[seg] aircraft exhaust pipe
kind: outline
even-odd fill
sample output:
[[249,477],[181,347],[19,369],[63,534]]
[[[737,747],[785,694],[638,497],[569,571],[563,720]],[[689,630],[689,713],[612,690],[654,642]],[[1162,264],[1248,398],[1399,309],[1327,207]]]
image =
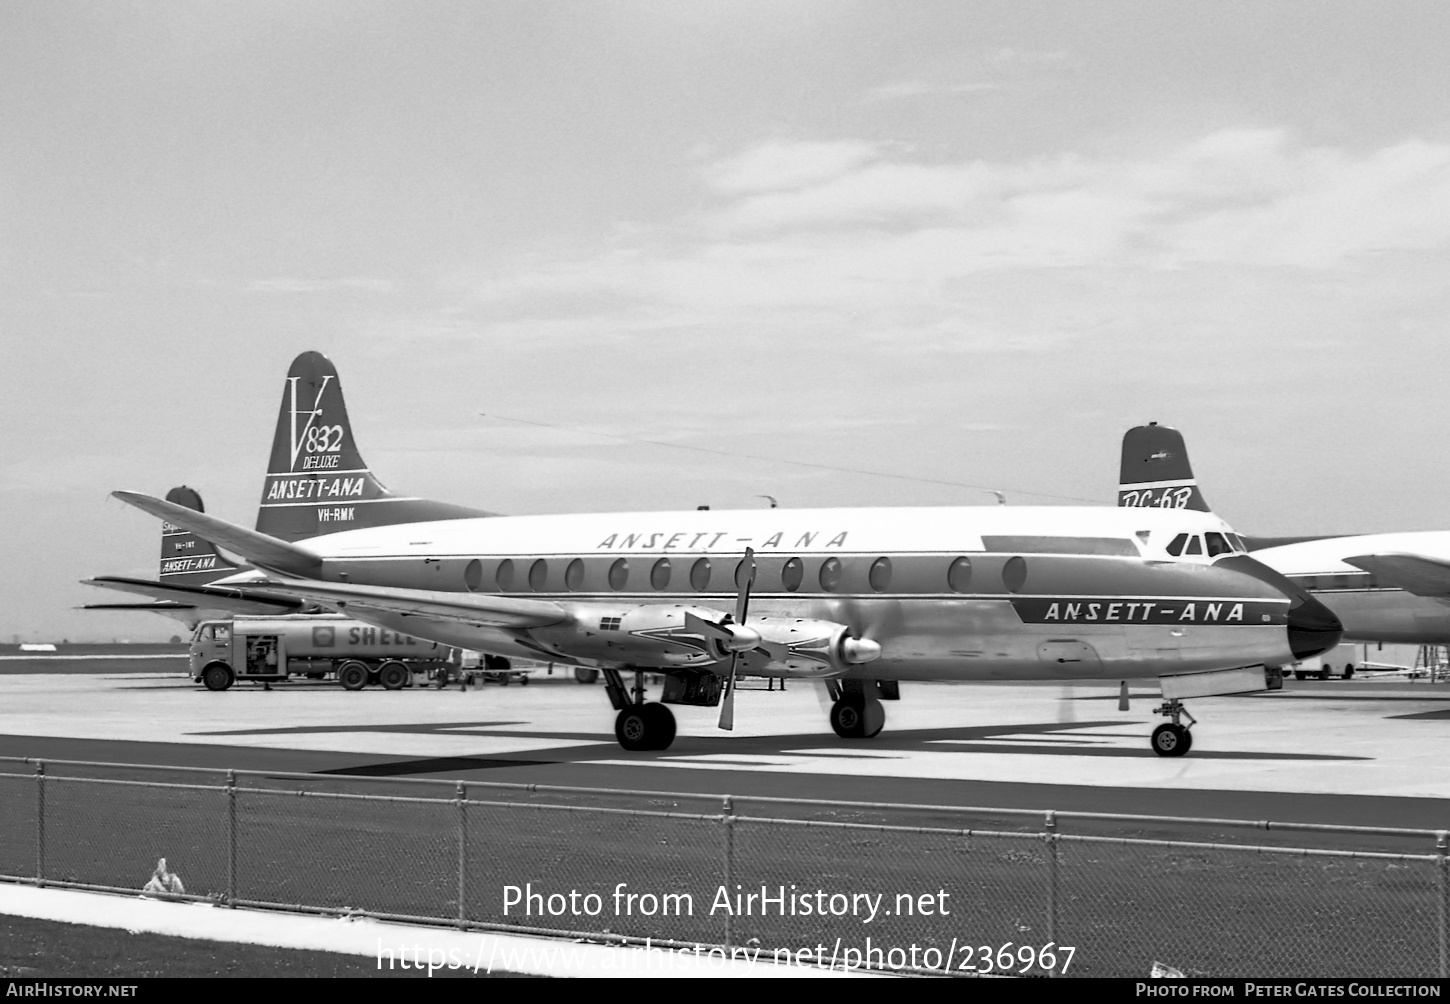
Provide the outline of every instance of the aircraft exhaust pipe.
[[1238,554],[1220,558],[1214,565],[1241,572],[1274,586],[1287,596],[1291,601],[1288,613],[1288,641],[1295,660],[1302,660],[1332,649],[1340,642],[1343,632],[1343,624],[1334,612],[1284,575],[1248,555]]

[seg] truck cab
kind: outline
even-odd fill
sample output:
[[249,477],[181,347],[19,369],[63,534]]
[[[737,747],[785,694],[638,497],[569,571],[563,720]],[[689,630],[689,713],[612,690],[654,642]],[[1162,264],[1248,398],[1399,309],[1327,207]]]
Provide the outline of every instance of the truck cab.
[[269,682],[287,679],[288,673],[286,638],[282,634],[268,631],[259,624],[256,631],[248,630],[241,621],[202,621],[194,632],[189,655],[189,667],[193,681],[204,684],[211,691],[227,690],[235,681],[244,680]]

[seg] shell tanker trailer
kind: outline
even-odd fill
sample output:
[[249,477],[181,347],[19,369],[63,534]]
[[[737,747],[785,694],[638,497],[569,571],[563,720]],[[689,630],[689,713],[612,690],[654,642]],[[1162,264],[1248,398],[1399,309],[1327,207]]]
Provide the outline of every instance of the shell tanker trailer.
[[[273,617],[240,616],[198,623],[190,645],[189,664],[191,679],[214,691],[227,690],[235,681],[278,682],[297,675],[319,680],[332,676],[344,689],[359,690],[373,683],[393,691],[410,685],[416,672],[442,683],[464,671],[465,658],[477,655],[338,615],[300,615]],[[482,664],[486,670],[508,673],[511,669],[506,659],[483,655]]]

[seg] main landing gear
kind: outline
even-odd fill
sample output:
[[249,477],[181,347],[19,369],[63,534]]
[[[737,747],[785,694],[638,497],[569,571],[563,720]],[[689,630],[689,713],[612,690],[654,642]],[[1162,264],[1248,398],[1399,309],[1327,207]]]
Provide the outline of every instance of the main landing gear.
[[885,713],[880,701],[866,690],[861,681],[843,681],[827,680],[827,687],[833,702],[829,716],[831,725],[836,734],[842,738],[852,739],[873,738],[882,731],[885,721]]
[[1167,757],[1178,757],[1188,753],[1192,745],[1192,736],[1189,727],[1181,724],[1181,718],[1187,718],[1190,725],[1196,724],[1196,720],[1189,714],[1180,700],[1166,700],[1153,713],[1168,716],[1172,720],[1159,726],[1153,732],[1150,740],[1152,748],[1157,755]]
[[668,749],[676,736],[676,723],[673,713],[663,704],[644,701],[643,671],[634,670],[634,685],[626,691],[620,672],[616,669],[608,668],[603,670],[606,690],[612,704],[618,711],[615,724],[616,739],[626,751],[654,751]]

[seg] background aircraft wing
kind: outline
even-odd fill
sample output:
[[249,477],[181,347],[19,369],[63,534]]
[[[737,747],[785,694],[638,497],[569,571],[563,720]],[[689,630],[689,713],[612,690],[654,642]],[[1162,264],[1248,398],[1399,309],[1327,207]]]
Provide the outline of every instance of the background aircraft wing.
[[399,588],[328,582],[288,580],[267,580],[264,585],[267,591],[276,591],[315,601],[348,613],[377,612],[435,620],[450,621],[477,627],[514,628],[538,627],[566,620],[570,616],[562,606],[551,601],[467,593]]
[[272,615],[304,612],[313,605],[293,595],[273,594],[247,587],[203,585],[190,586],[166,584],[149,580],[110,576],[82,580],[83,584],[109,588],[151,597],[161,601],[163,605],[96,606],[91,609],[138,609],[164,612],[168,609],[198,608],[212,610],[224,610],[243,615]]
[[1440,599],[1450,599],[1450,563],[1420,555],[1404,554],[1381,554],[1346,557],[1342,561],[1378,576],[1385,584],[1397,586],[1417,595]]

